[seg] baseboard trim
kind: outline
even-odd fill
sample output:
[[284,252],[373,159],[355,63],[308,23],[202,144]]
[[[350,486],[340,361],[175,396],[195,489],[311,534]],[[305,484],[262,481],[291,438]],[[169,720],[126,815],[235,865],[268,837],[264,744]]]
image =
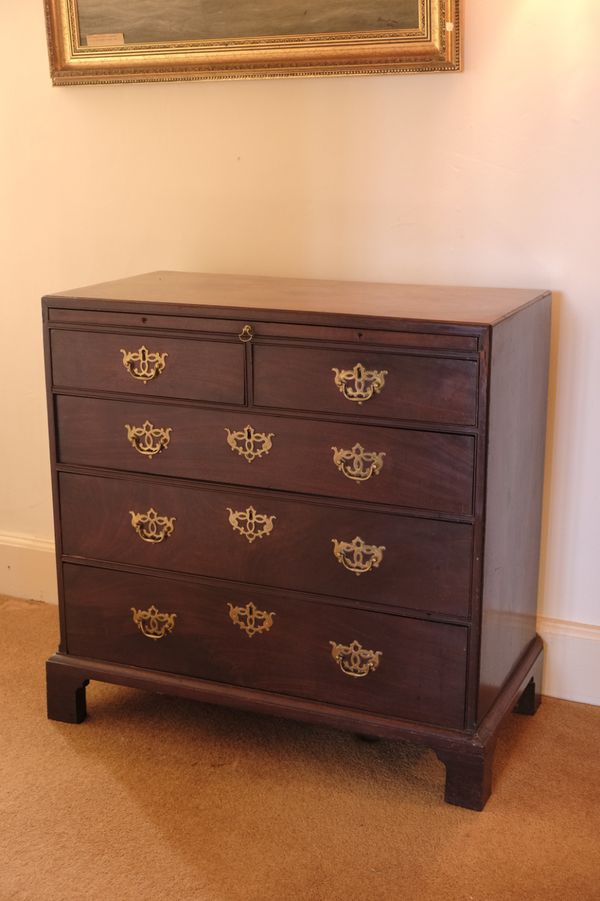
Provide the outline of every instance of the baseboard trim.
[[542,693],[553,697],[600,706],[600,626],[573,622],[544,617],[539,617],[537,627],[545,645],[545,662]]
[[[545,644],[545,663],[542,693],[557,698],[600,706],[600,625],[591,625],[539,616],[537,628]],[[0,594],[43,601],[57,604],[57,591],[53,541],[18,534],[0,533]]]
[[57,586],[54,550],[54,541],[17,534],[0,533],[0,594],[43,601],[57,604]]
[[547,635],[555,635],[570,636],[587,640],[600,641],[600,625],[592,625],[544,617],[538,617],[538,631],[542,631]]

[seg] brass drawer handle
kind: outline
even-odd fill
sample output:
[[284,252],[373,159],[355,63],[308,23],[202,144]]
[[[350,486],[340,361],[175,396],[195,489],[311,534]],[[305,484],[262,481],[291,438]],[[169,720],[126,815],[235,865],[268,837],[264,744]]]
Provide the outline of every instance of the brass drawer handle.
[[344,674],[356,678],[365,677],[368,673],[376,670],[382,656],[382,652],[369,650],[363,648],[358,641],[354,640],[350,645],[343,645],[330,640],[331,652],[333,658]]
[[268,454],[272,446],[272,440],[274,433],[264,433],[256,431],[252,426],[246,425],[243,430],[232,432],[229,428],[224,429],[227,433],[227,442],[232,451],[236,452],[250,463],[264,455]]
[[142,345],[137,351],[131,351],[121,348],[120,351],[123,355],[123,364],[132,377],[145,383],[157,377],[165,369],[168,353],[150,352],[146,346]]
[[160,613],[156,606],[152,605],[146,610],[131,608],[133,615],[133,621],[145,637],[155,640],[161,639],[174,630],[176,614]]
[[369,399],[375,394],[379,394],[385,385],[385,377],[389,372],[385,370],[369,370],[361,363],[357,363],[352,369],[344,370],[333,368],[335,384],[346,399],[361,404]]
[[160,452],[169,445],[172,428],[162,428],[156,427],[147,419],[141,427],[127,424],[125,426],[128,440],[137,452],[145,456],[151,458]]
[[238,336],[239,340],[245,343],[250,342],[253,338],[253,327],[247,323],[243,328],[241,333]]
[[238,532],[246,538],[250,544],[257,538],[261,538],[270,533],[273,529],[273,521],[276,517],[275,515],[259,514],[253,506],[249,506],[245,511],[235,511],[230,508],[226,508],[229,514],[229,522],[234,530]]
[[373,475],[377,475],[381,472],[383,465],[383,459],[386,455],[385,452],[366,451],[361,444],[357,443],[350,450],[341,448],[333,447],[333,461],[337,468],[348,478],[358,483],[368,480]]
[[257,634],[269,631],[273,624],[273,618],[276,614],[272,612],[258,610],[254,604],[251,602],[244,607],[236,606],[228,602],[230,620],[235,624],[239,626],[246,634],[250,638]]
[[144,514],[140,513],[136,513],[132,510],[128,511],[131,517],[131,525],[142,540],[149,543],[156,544],[161,542],[173,533],[176,517],[159,516],[156,510],[152,507]]
[[339,541],[333,537],[333,553],[336,559],[348,570],[358,576],[378,567],[382,561],[385,546],[376,546],[368,545],[358,536],[351,542]]

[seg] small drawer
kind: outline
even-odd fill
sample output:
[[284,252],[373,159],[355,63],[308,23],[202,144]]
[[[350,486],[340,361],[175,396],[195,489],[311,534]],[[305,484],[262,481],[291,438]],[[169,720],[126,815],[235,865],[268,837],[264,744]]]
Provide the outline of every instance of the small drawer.
[[295,346],[257,345],[253,349],[254,373],[254,402],[257,406],[299,410],[441,424],[476,425],[478,364],[472,360],[406,354],[336,349],[299,348]]
[[203,678],[208,680],[318,700],[332,704],[455,728],[462,728],[465,691],[467,628],[351,609],[325,602],[318,604],[299,601],[284,594],[206,584],[201,585],[79,565],[64,565],[66,640],[69,654]]
[[245,354],[243,344],[234,336],[231,341],[217,340],[193,340],[157,337],[140,334],[112,334],[96,332],[53,329],[51,333],[52,377],[54,386],[90,391],[94,390],[209,401],[217,403],[240,404],[245,403]]
[[66,555],[258,584],[460,617],[469,616],[472,550],[472,525],[383,514],[322,504],[281,499],[270,493],[186,488],[155,482],[60,474],[60,498],[63,527],[63,551]]
[[246,412],[238,413],[66,396],[56,398],[59,433],[59,462],[282,490],[454,514],[472,514],[474,437],[335,422],[318,422]]

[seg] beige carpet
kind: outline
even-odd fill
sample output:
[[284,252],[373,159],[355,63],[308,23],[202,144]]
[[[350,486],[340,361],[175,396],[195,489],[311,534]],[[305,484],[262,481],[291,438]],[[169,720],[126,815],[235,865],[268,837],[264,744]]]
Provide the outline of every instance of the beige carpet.
[[549,899],[596,901],[600,898],[600,708],[546,699],[535,718],[511,716],[505,727],[497,751],[494,794],[481,814],[443,804],[443,767],[430,751],[389,742],[362,743],[349,734],[93,683],[88,690],[90,718],[78,727],[46,721],[42,664],[57,644],[57,609],[43,604],[0,599],[0,701],[3,718],[0,746],[0,901],[271,901],[411,901]]

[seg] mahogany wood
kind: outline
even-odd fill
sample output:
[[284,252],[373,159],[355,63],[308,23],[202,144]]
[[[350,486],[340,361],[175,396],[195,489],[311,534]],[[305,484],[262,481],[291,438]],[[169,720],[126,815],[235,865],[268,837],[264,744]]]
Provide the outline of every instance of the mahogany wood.
[[290,313],[295,320],[310,323],[329,321],[336,326],[346,326],[354,317],[363,328],[376,326],[376,320],[389,319],[393,328],[407,328],[407,319],[419,322],[419,330],[443,331],[446,324],[453,324],[453,333],[460,333],[459,325],[476,326],[494,325],[549,293],[524,289],[412,285],[285,278],[164,271],[150,273],[65,291],[52,295],[51,306],[104,311],[109,301],[111,310],[184,315],[197,314],[219,317],[219,309],[228,317],[235,310],[248,321],[259,311],[268,312],[268,321],[285,321]]
[[541,521],[550,331],[550,299],[546,298],[498,326],[493,333],[491,365],[489,443],[487,466],[487,505],[485,521],[486,534],[484,559],[481,650],[482,654],[479,693],[479,720],[486,713],[518,658],[536,634],[536,610]]
[[453,751],[443,750],[437,752],[439,758],[446,766],[445,800],[449,803],[479,811],[483,809],[492,789],[492,770],[494,743],[490,742],[487,746],[480,746],[476,743],[470,746],[463,746]]
[[[253,319],[253,330],[255,338],[267,341],[274,338],[282,338],[291,343],[295,342],[310,343],[334,342],[338,345],[363,346],[367,348],[390,347],[401,349],[439,350],[476,353],[479,349],[479,340],[486,334],[483,328],[470,327],[468,335],[465,329],[454,326],[451,332],[445,324],[440,324],[436,332],[368,328],[344,327],[283,323],[264,319],[264,312],[261,318]],[[207,333],[211,336],[230,338],[241,333],[247,323],[245,319],[204,319],[191,316],[165,315],[118,312],[111,310],[94,311],[94,330],[105,328],[124,330],[144,328],[145,334],[162,336],[169,335],[189,336],[195,333]],[[88,311],[78,309],[62,309],[50,308],[47,313],[50,324],[75,327],[80,331],[90,328]]]
[[[136,394],[186,398],[243,405],[245,397],[245,360],[244,349],[234,333],[229,340],[193,341],[167,337],[151,338],[142,334],[115,334],[53,329],[51,333],[53,383],[63,388],[74,387],[85,391],[103,390]],[[166,353],[164,370],[147,382],[134,377],[123,364],[121,349],[136,353],[143,344],[152,353]]]
[[[466,628],[459,626],[354,610],[329,604],[307,605],[282,591],[277,599],[241,585],[236,593],[216,585],[197,585],[103,569],[65,565],[68,631],[67,651],[77,656],[107,660],[304,697],[462,729],[464,712]],[[382,652],[378,668],[363,677],[346,676],[333,659],[331,641],[349,646],[355,640],[368,650]],[[157,640],[145,637],[134,623],[132,609],[147,609],[152,603],[163,613],[177,614],[172,632]],[[274,615],[270,630],[250,637],[230,619],[230,605],[244,607],[249,604]]]
[[[121,480],[60,473],[63,546],[65,555],[155,568],[164,571],[188,572],[224,580],[234,574],[239,581],[366,601],[376,596],[378,603],[459,617],[469,617],[472,525],[357,511],[349,533],[348,509],[301,500],[282,500],[271,493],[241,493],[237,490],[200,490],[146,480]],[[385,548],[381,565],[357,576],[335,558],[333,540],[351,542],[358,535],[368,544]],[[250,506],[275,517],[272,533],[250,542],[230,526],[228,509],[245,510]],[[134,530],[130,511],[145,514],[151,507],[164,516],[175,517],[173,533],[156,545],[143,540]],[[93,528],[80,528],[93,510]]]
[[[293,346],[262,345],[257,342],[253,348],[254,400],[255,406],[338,413],[423,422],[475,425],[477,416],[477,363],[473,361],[424,356],[362,352],[359,359],[356,351],[316,349]],[[359,404],[344,397],[335,383],[333,368],[349,372],[358,362],[369,370],[386,372],[384,387],[368,401]]]
[[74,724],[82,722],[86,716],[86,687],[89,682],[89,678],[83,678],[75,671],[67,667],[55,667],[50,658],[46,665],[47,703],[47,712],[50,719]]
[[514,712],[522,715],[533,716],[541,704],[542,675],[543,657],[540,656],[532,672],[531,678],[519,699],[517,704],[514,709]]
[[[256,412],[223,413],[161,404],[115,401],[68,396],[58,396],[59,463],[103,467],[140,473],[179,477],[300,492],[364,502],[383,503],[450,514],[467,515],[472,514],[474,442],[472,436],[382,428],[336,422],[318,422],[279,417],[268,417]],[[334,448],[350,450],[358,442],[366,450],[385,454],[381,471],[364,482],[356,482],[340,472],[333,460]],[[227,445],[227,431],[243,430],[248,425],[273,437],[270,453],[250,464]],[[147,419],[159,428],[172,428],[169,445],[153,458],[142,456],[128,441],[126,424],[141,426]]]
[[[46,350],[61,609],[61,652],[48,660],[48,711],[51,718],[78,723],[85,715],[85,683],[97,679],[331,725],[368,736],[409,739],[432,747],[446,766],[446,800],[481,810],[491,790],[493,750],[502,721],[513,709],[531,715],[539,702],[543,648],[534,631],[550,298],[544,292],[378,285],[172,273],[153,273],[45,298]],[[345,400],[333,383],[332,367],[351,368],[356,362],[388,371],[384,391],[362,405]],[[167,371],[144,385],[124,370],[120,349],[129,337],[153,350],[169,352]],[[333,466],[332,448],[354,446],[385,453],[383,471],[358,485]],[[330,541],[356,538],[386,549],[380,567],[357,577],[334,559]],[[124,425],[146,421],[172,429],[169,446],[152,459],[144,458],[128,443]],[[269,453],[249,464],[227,446],[225,429],[242,430],[246,425],[274,435]],[[177,521],[165,544],[147,545],[132,531],[130,510],[145,512],[151,507]],[[273,532],[251,543],[232,530],[224,511],[249,507],[276,517]],[[382,652],[373,671],[355,677],[343,672],[331,655],[331,642],[353,643],[363,650]],[[133,619],[133,611],[152,607],[176,614],[172,630],[156,640],[143,635]],[[250,605],[275,615],[269,628],[251,638],[230,618],[230,607]],[[253,329],[252,342],[244,345],[235,337],[246,323]]]
[[[234,707],[258,713],[266,713],[356,732],[363,737],[406,740],[431,747],[446,765],[446,779],[450,768],[451,789],[446,799],[451,803],[473,809],[481,809],[490,789],[490,767],[473,765],[473,761],[485,757],[485,750],[490,742],[492,751],[502,722],[531,682],[533,672],[541,669],[542,655],[541,639],[537,638],[517,665],[476,732],[460,731],[320,702],[256,689],[249,689],[125,665],[62,654],[52,655],[47,664],[47,672],[57,704],[52,709],[55,719],[62,719],[62,710],[70,711],[73,704],[73,693],[92,679]],[[465,760],[461,779],[456,776],[461,754]],[[69,678],[54,678],[54,673],[69,672]],[[85,708],[79,714],[85,716]]]

